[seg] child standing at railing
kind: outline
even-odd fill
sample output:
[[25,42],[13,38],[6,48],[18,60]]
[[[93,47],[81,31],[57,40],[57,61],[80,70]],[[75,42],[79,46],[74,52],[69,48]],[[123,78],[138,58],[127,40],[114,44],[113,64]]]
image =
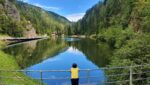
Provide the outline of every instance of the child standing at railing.
[[79,85],[79,67],[78,69],[77,64],[74,63],[72,66],[71,71],[71,81],[72,85]]

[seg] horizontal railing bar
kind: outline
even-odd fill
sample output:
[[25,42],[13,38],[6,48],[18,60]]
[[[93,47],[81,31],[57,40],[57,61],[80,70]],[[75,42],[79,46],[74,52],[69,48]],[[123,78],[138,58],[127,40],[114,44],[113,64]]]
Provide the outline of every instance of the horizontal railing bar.
[[129,66],[125,66],[113,67],[107,67],[101,68],[99,69],[106,70],[119,69],[123,69],[134,68],[147,66],[150,66],[150,64],[146,64],[144,65],[139,65]]
[[132,72],[133,75],[140,74],[150,73],[150,71],[143,71],[145,72],[133,73]]
[[120,74],[108,75],[105,76],[109,77],[120,76],[124,76],[131,75],[129,73],[127,74]]
[[[70,72],[70,70],[0,70],[0,72]],[[100,70],[102,69],[82,69],[79,71],[91,71]]]
[[70,72],[70,70],[0,70],[0,72]]
[[[53,80],[66,79],[72,79],[69,77],[65,77],[67,78],[41,78],[44,80]],[[97,76],[93,76],[89,77],[80,77],[80,79],[89,78],[100,78]],[[39,80],[39,79],[38,78],[38,80]]]
[[[87,71],[100,70],[108,70],[117,69],[121,69],[125,68],[123,69],[132,68],[130,67],[134,68],[146,66],[150,66],[150,64],[144,64],[146,65],[142,65],[128,66],[124,66],[120,67],[122,66],[118,67],[106,67],[102,68],[90,69],[82,69],[79,71]],[[45,72],[67,72],[68,71],[69,72],[71,70],[6,70],[0,69],[0,71],[14,72],[42,72],[40,71]]]
[[[120,81],[116,81],[106,82],[103,83],[118,83],[125,82],[129,82],[129,80],[124,80]],[[142,78],[134,79],[131,81],[138,81],[150,79],[150,77],[146,78]]]
[[[65,77],[67,78],[41,78],[44,80],[57,80],[66,79],[70,79],[70,77]],[[146,78],[143,78],[133,79],[133,81],[137,81],[142,80],[150,79],[150,77]],[[97,76],[92,76],[90,77],[79,77],[82,78],[100,78]],[[20,79],[24,79],[23,78],[11,77],[5,77],[8,78]],[[129,80],[125,80],[121,81],[112,81],[115,82],[120,82],[127,81]],[[40,80],[40,78],[32,78],[35,79]],[[109,82],[104,82],[107,83],[111,83]],[[3,77],[2,76],[2,78],[3,78]],[[0,84],[1,84],[1,83],[0,82]]]
[[137,81],[150,79],[150,77],[146,78],[143,78],[133,79],[133,81]]
[[[66,78],[62,77],[58,77],[60,78],[42,78],[43,80],[50,80],[53,79],[51,80],[56,79],[70,79],[70,77],[64,77]],[[11,79],[11,78],[16,79],[24,79],[21,77],[10,77],[0,76],[0,78]],[[99,76],[91,76],[89,77],[79,77],[82,78],[99,78]],[[31,78],[34,79],[40,80],[41,78]]]
[[[67,78],[42,78],[42,80],[57,80],[70,79],[70,77],[65,77]],[[125,82],[129,82],[129,80],[121,80],[123,81],[119,81],[105,82],[106,83],[118,83]],[[146,78],[143,78],[133,79],[133,81],[137,81],[142,80],[150,79],[150,77]],[[93,76],[89,77],[80,77],[80,79],[85,78],[100,78],[97,76]],[[9,78],[13,78],[16,79],[14,78],[18,79],[22,79],[24,78],[11,77],[6,77]],[[34,78],[32,79],[41,80],[40,78],[39,78]],[[1,85],[1,82],[0,84]],[[3,85],[3,84],[2,83],[2,85]]]
[[118,81],[106,82],[103,83],[107,84],[118,83],[122,83],[123,81],[123,83],[131,81],[129,80],[124,80],[122,81]]
[[[114,70],[123,69],[127,69],[132,68],[132,69],[140,67],[145,67],[150,66],[150,64],[147,64],[143,65],[138,65],[130,66],[116,67],[106,67],[102,68],[90,69],[82,69],[79,71],[85,71],[89,72],[93,71],[106,70]],[[70,72],[70,70],[3,70],[1,69],[0,71],[1,73],[6,72],[25,72],[23,73],[38,72],[40,73],[43,72],[41,73],[46,72]],[[129,80],[114,81],[108,81],[108,83],[106,78],[106,81],[104,83],[108,84],[115,83],[125,83],[131,81]],[[70,77],[59,77],[57,78],[42,78],[42,80],[59,80],[66,79],[70,79]],[[122,76],[126,76],[131,74],[128,73],[124,73],[122,74],[118,74],[108,75],[104,75],[109,78],[109,77]],[[13,77],[5,76],[7,77],[1,76],[0,77],[0,78],[4,78],[8,79],[6,78],[11,79],[11,78],[16,79],[23,79],[23,78],[19,76],[17,77]],[[137,74],[141,74],[150,73],[150,71],[146,71],[142,72],[133,72],[132,74],[133,76]],[[150,79],[150,77],[146,77],[148,78],[142,78],[132,79],[133,83],[135,81],[139,81],[143,80]],[[83,77],[79,77],[82,79],[83,78],[100,78],[97,76],[87,76]],[[0,85],[18,85],[16,84],[4,84],[0,83]],[[31,78],[34,79],[41,80],[41,78]]]

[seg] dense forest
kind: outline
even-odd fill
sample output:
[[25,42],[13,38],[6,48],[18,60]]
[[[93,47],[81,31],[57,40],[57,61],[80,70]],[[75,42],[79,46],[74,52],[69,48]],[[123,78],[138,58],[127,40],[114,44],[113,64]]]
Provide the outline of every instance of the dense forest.
[[63,34],[64,32],[65,27],[69,24],[71,23],[65,18],[52,12],[46,11],[40,8],[29,4],[14,0],[0,0],[0,34],[3,35],[7,35],[11,36],[18,37],[26,36],[28,32],[29,33],[35,33],[33,34],[28,34],[31,35],[35,35],[33,36],[40,35],[49,35],[53,33],[58,34]]
[[[102,42],[107,43],[110,47],[114,49],[113,55],[110,59],[110,67],[115,66],[128,66],[132,65],[149,64],[150,60],[150,0],[104,0],[104,2],[101,2],[101,1],[94,6],[86,12],[85,16],[80,20],[78,22],[74,23],[69,27],[68,28],[68,34],[82,35],[86,35],[94,38],[99,42],[97,43]],[[114,81],[123,80],[128,80],[129,76],[124,76],[126,77],[114,77],[110,80]],[[150,75],[146,73],[142,75],[133,75],[134,79],[141,78],[146,78]],[[129,72],[126,70],[116,70],[112,71],[108,71],[108,73],[112,74],[116,73],[120,73]],[[144,81],[135,82],[134,81],[135,85],[144,85],[148,83],[150,81],[142,80]],[[134,69],[134,71],[139,72],[141,72],[149,70],[149,68],[142,68],[142,70]],[[124,85],[127,85],[127,83],[124,83]]]
[[55,13],[48,11],[44,11],[43,9],[36,7],[33,6],[25,3],[19,2],[18,1],[17,6],[21,14],[21,16],[31,22],[32,22],[33,27],[35,27],[38,34],[47,34],[49,35],[55,32],[58,34],[60,34],[64,33],[65,26],[68,25],[69,25],[70,22],[64,17],[61,16]]
[[73,24],[72,34],[84,34],[89,35],[94,34],[99,35],[104,31],[107,29],[112,28],[122,28],[123,30],[128,28],[132,28],[135,32],[150,32],[150,28],[149,30],[150,25],[147,23],[150,23],[150,11],[149,13],[150,5],[150,1],[148,0],[104,0],[106,1],[102,2],[101,1],[86,12],[86,15],[82,18],[84,19],[79,20],[78,22]]

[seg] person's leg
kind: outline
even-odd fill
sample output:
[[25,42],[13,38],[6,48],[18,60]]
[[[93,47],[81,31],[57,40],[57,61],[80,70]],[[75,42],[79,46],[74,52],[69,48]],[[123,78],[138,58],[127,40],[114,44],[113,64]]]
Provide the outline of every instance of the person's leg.
[[79,79],[76,79],[76,85],[79,85]]
[[71,85],[73,85],[73,79],[71,79]]
[[73,85],[77,85],[75,83],[75,79],[71,79],[71,84]]
[[74,85],[80,85],[78,84],[79,82],[78,81],[80,80],[78,79],[74,79],[73,84]]

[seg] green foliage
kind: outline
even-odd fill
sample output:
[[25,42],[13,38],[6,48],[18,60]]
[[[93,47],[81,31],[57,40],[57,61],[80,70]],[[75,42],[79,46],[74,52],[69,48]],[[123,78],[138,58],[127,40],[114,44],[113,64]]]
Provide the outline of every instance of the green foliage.
[[[138,34],[133,40],[129,40],[127,44],[125,45],[120,49],[116,50],[116,51],[111,59],[112,60],[110,66],[110,67],[113,66],[128,66],[135,65],[148,64],[150,61],[150,37],[149,39],[150,34]],[[129,73],[129,69],[124,69],[120,70],[116,70],[106,72],[109,74],[113,74],[117,73],[115,74]],[[136,73],[143,72],[150,70],[150,68],[148,67],[145,67],[141,68],[135,68],[132,70]],[[122,77],[115,77],[109,79],[115,81],[122,80],[127,80],[129,79],[129,75]],[[144,73],[146,74],[137,75],[133,75],[134,80],[135,79],[142,78],[147,78],[149,75],[149,73]],[[149,81],[144,80],[139,83],[142,85],[144,85],[148,83]],[[136,85],[140,82],[134,82],[135,84]]]
[[13,17],[8,14],[8,9],[5,8],[5,4],[3,3],[6,3],[5,0],[1,0],[0,3],[1,6],[2,4],[2,8],[0,8],[0,34],[5,34],[10,36],[19,37],[23,37],[23,35],[24,31],[28,30],[28,31],[32,29],[30,28],[35,28],[37,34],[42,35],[46,35],[44,34],[51,35],[53,33],[57,34],[58,35],[64,34],[64,31],[66,27],[66,25],[69,25],[70,23],[67,19],[52,12],[48,12],[38,7],[36,7],[32,5],[27,4],[19,1],[14,0],[10,0],[10,1],[9,5],[13,7],[16,6],[18,10],[14,9],[19,12],[18,18],[20,15],[20,21],[14,20]]
[[2,14],[0,14],[1,15],[0,18],[0,33],[3,34],[4,34],[17,37],[21,37],[23,33],[22,34],[23,30],[22,27],[19,22],[16,21],[11,19],[10,17],[3,13],[5,12],[1,11]]
[[14,57],[14,58],[21,69],[24,69],[31,66],[32,65],[39,63],[42,61],[44,60],[42,59],[48,59],[46,58],[54,56],[58,53],[56,52],[59,52],[65,48],[66,46],[64,42],[60,40],[44,40],[40,41],[34,41],[30,42],[20,45],[12,47],[11,47],[4,49],[4,52],[10,55],[13,55]]
[[[5,42],[0,41],[0,49],[6,46]],[[1,36],[0,35],[0,37],[1,37]]]
[[[76,23],[75,24],[72,28],[72,30],[77,34],[87,34],[85,35],[97,34],[102,33],[100,32],[104,29],[110,28],[116,26],[124,29],[130,27],[136,32],[148,32],[150,31],[149,28],[150,16],[150,11],[149,13],[150,5],[150,1],[148,0],[105,0],[104,2],[100,2],[87,11],[85,16],[84,16],[82,20],[80,20]],[[78,29],[77,33],[76,33],[76,29]]]
[[122,28],[127,28],[129,23],[130,16],[132,8],[132,4],[131,6],[132,0],[107,0],[105,3],[101,2],[100,2],[87,11],[86,14],[82,20],[78,21],[75,27],[79,29],[79,32],[84,32],[81,34],[88,34],[86,35],[96,34],[100,33],[103,29],[109,28],[113,26],[118,26]]
[[[16,72],[10,73],[12,72],[0,72],[1,77],[2,76],[13,77],[17,77],[13,79],[14,78],[8,78],[10,79],[6,78],[1,78],[0,81],[1,83],[12,84],[17,84],[32,85],[37,85],[39,82],[36,81],[31,79],[30,78],[25,76],[23,73]],[[0,65],[0,69],[3,70],[9,70],[7,71],[12,70],[19,70],[19,68],[16,62],[13,57],[13,56],[8,55],[4,53],[1,51],[0,52],[0,61],[1,59]],[[23,79],[20,79],[21,78]]]
[[64,33],[65,26],[70,23],[67,19],[52,12],[48,12],[40,8],[24,3],[20,2],[17,3],[17,8],[18,8],[21,14],[22,18],[24,18],[28,21],[30,21],[30,22],[33,26],[34,27],[35,27],[37,33],[40,34],[46,34],[51,35],[49,34],[55,33],[59,35]]
[[0,0],[0,3],[3,4],[5,3],[5,0]]
[[82,40],[70,43],[68,41],[68,44],[74,47],[75,47],[84,53],[87,57],[87,58],[93,62],[100,67],[104,67],[105,66],[109,63],[109,59],[113,52],[113,51],[109,46],[107,43],[98,43],[97,40],[93,40],[89,39],[85,38],[87,39],[82,39]]
[[66,30],[66,33],[64,34],[71,35],[73,34],[71,30],[71,27],[69,25]]
[[117,28],[110,27],[112,28],[109,28],[106,30],[102,32],[98,35],[98,39],[101,41],[106,42],[112,47],[115,48],[119,48],[123,46],[127,41],[128,40],[132,39],[132,38],[134,35],[134,33],[132,29],[130,28],[128,28],[124,30],[120,28],[115,27]]
[[[149,59],[150,60],[148,57],[150,57],[150,56],[148,56],[150,54],[150,50],[148,49],[150,49],[149,44],[150,46],[150,42],[149,35],[150,37],[149,33],[148,35],[137,35],[136,38],[135,38],[132,40],[128,41],[128,43],[120,49],[114,54],[114,56],[119,57],[123,59],[125,58],[126,59],[131,59],[129,60],[134,61],[135,64],[140,64],[149,63]],[[143,59],[148,59],[146,60],[141,60]]]

